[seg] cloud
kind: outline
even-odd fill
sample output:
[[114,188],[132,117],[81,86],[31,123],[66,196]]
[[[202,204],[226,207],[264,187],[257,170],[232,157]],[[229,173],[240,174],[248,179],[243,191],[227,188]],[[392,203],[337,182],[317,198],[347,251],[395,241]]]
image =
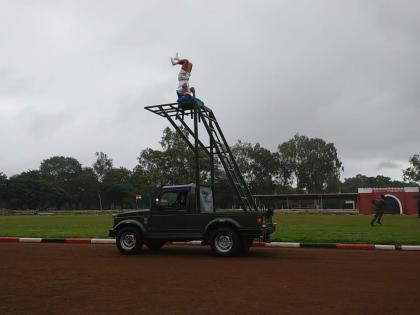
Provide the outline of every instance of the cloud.
[[6,97],[12,95],[17,95],[22,93],[26,93],[33,92],[34,90],[31,79],[27,77],[21,76],[13,69],[9,67],[0,67],[0,97]]
[[49,137],[53,134],[59,134],[62,132],[62,128],[68,127],[73,121],[75,117],[75,113],[70,113],[65,110],[56,110],[55,111],[53,107],[49,112],[41,111],[37,107],[33,106],[32,107],[28,106],[29,107],[24,108],[18,116],[17,119],[20,123],[20,128],[24,129],[28,136],[28,141],[30,137],[31,138]]
[[377,170],[388,169],[400,169],[402,165],[400,163],[392,161],[383,161],[379,163],[377,167]]
[[[319,137],[335,144],[345,167],[344,176],[348,178],[360,172],[373,177],[379,170],[394,178],[401,178],[401,167],[420,146],[417,121],[420,114],[420,91],[417,86],[420,81],[420,22],[416,14],[420,8],[418,2],[364,1],[341,2],[323,1],[264,1],[264,5],[251,1],[242,1],[240,7],[235,1],[179,1],[175,3],[159,1],[84,1],[0,2],[0,28],[7,31],[0,33],[0,141],[3,145],[0,160],[0,170],[10,175],[38,165],[41,159],[57,154],[77,157],[85,166],[93,163],[95,151],[103,151],[113,158],[117,166],[135,167],[138,152],[147,147],[157,147],[166,121],[144,110],[144,106],[174,101],[178,68],[170,66],[169,57],[177,51],[194,62],[191,82],[197,89],[198,95],[215,113],[229,142],[233,144],[238,139],[263,145],[272,150],[298,133],[311,137]],[[391,161],[401,166],[391,168]]]

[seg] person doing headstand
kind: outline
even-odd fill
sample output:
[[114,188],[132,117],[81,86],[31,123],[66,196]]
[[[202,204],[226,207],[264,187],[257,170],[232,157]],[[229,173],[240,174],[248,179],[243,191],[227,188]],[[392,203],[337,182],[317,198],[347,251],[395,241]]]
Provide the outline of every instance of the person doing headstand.
[[176,91],[178,96],[178,98],[180,98],[184,96],[191,96],[195,97],[195,88],[189,86],[189,79],[191,75],[191,72],[193,65],[188,59],[180,59],[177,52],[174,58],[171,57],[171,61],[173,66],[177,65],[181,65],[181,67],[180,71],[178,75],[178,79],[179,83],[178,87]]

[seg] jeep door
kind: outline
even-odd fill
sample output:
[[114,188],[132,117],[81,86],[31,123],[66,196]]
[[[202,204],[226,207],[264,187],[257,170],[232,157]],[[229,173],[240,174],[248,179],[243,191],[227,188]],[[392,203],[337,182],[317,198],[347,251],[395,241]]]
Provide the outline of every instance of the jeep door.
[[156,237],[160,236],[165,237],[176,236],[180,237],[184,234],[190,234],[194,232],[194,230],[189,217],[192,213],[187,210],[187,201],[188,191],[167,191],[162,193],[157,202],[155,207],[152,208],[151,215],[151,232]]

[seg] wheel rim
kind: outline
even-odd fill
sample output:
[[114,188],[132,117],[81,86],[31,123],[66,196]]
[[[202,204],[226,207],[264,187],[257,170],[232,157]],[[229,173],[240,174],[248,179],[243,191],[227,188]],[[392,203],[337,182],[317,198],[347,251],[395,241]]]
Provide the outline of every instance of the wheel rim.
[[132,232],[127,232],[122,235],[120,240],[120,244],[123,249],[128,251],[133,249],[135,246],[137,242],[135,234]]
[[227,253],[228,252],[232,249],[233,245],[233,241],[232,236],[226,233],[221,233],[217,235],[215,241],[215,246],[218,251],[223,253]]

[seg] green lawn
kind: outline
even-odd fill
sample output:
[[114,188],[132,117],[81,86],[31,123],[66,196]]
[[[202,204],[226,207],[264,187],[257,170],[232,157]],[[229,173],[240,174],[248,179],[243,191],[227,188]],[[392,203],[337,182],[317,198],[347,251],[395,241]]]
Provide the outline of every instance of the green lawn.
[[107,237],[108,229],[112,227],[113,219],[111,215],[78,215],[70,214],[68,215],[10,215],[0,216],[0,236],[38,237],[50,238],[73,237],[81,237],[102,238]]
[[[383,219],[383,225],[371,227],[369,223],[371,216],[359,215],[336,215],[314,214],[276,214],[274,219],[278,224],[276,233],[272,236],[273,241],[296,242],[354,243],[399,244],[420,244],[420,219],[415,216],[393,215],[385,215]],[[39,237],[82,237],[105,238],[109,229],[112,225],[112,217],[108,215],[20,215],[5,215],[0,217],[0,236]]]
[[384,215],[381,226],[377,225],[372,227],[369,223],[373,216],[365,215],[337,215],[315,214],[277,214],[274,219],[277,224],[277,231],[273,236],[273,240],[289,242],[314,242],[337,243],[365,243],[388,244],[420,244],[420,219],[413,215],[409,216],[403,215]]

